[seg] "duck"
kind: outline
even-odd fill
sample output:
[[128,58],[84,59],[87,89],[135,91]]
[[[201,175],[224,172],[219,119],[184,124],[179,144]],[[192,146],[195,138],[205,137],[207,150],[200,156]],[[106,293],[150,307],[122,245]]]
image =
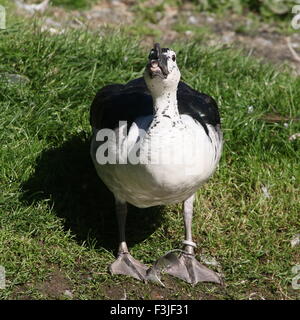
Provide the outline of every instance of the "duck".
[[[155,43],[148,56],[143,76],[132,80],[125,84],[114,84],[106,85],[98,91],[90,107],[90,121],[92,132],[90,152],[97,174],[114,196],[119,233],[118,254],[115,261],[109,266],[109,273],[126,275],[145,282],[152,280],[161,284],[161,271],[194,285],[200,282],[214,282],[222,285],[223,279],[221,275],[201,264],[195,257],[196,244],[192,237],[192,225],[194,206],[197,191],[213,174],[217,169],[222,152],[223,140],[219,110],[216,101],[211,97],[194,89],[181,80],[181,74],[177,64],[176,52],[168,48],[161,48],[160,43]],[[185,232],[182,249],[175,249],[156,260],[152,267],[148,267],[131,255],[126,242],[126,228],[127,204],[142,208],[179,203],[183,202],[183,219]]]

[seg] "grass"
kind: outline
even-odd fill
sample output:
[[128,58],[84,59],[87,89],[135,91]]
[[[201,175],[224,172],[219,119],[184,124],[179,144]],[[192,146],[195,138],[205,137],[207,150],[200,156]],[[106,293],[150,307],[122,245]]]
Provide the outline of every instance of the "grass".
[[[194,239],[198,243],[197,256],[206,255],[215,257],[220,264],[226,280],[225,289],[208,283],[192,287],[178,280],[164,275],[165,289],[121,276],[110,277],[106,267],[113,261],[117,242],[117,231],[112,196],[96,176],[89,155],[89,107],[97,90],[108,83],[125,82],[141,75],[148,53],[137,45],[137,41],[121,33],[114,33],[101,37],[89,32],[75,31],[53,36],[41,32],[38,25],[21,24],[0,32],[0,72],[2,76],[0,94],[0,138],[2,142],[0,153],[0,264],[6,268],[6,289],[0,289],[0,299],[71,299],[65,292],[69,290],[73,299],[120,299],[126,293],[128,299],[246,299],[250,297],[271,299],[299,299],[299,292],[291,288],[292,267],[300,262],[299,247],[291,247],[290,240],[300,231],[299,216],[299,140],[289,141],[289,137],[300,130],[299,121],[292,120],[300,116],[300,79],[246,56],[242,52],[221,48],[203,48],[195,43],[174,45],[183,79],[195,88],[215,97],[220,107],[225,137],[225,146],[219,169],[212,179],[198,193],[193,227]],[[148,265],[166,251],[179,246],[184,234],[180,204],[163,208],[148,209],[143,212],[132,207],[128,219],[128,239],[133,255]],[[3,73],[24,75],[31,80],[23,84],[8,83]],[[268,122],[264,120],[271,113],[277,113],[290,120]],[[262,187],[268,187],[270,198],[264,196]],[[253,106],[253,112],[249,112],[249,106]]]
[[[86,9],[92,6],[96,1],[97,0],[53,0],[51,1],[52,5],[57,6],[65,7],[65,8],[74,10],[75,9],[79,10],[84,9]],[[31,3],[39,3],[42,1],[36,0],[24,0],[24,2]]]
[[82,9],[86,9],[91,7],[96,1],[97,0],[53,0],[52,3],[53,5],[58,6],[62,6],[69,9],[78,9],[78,10]]

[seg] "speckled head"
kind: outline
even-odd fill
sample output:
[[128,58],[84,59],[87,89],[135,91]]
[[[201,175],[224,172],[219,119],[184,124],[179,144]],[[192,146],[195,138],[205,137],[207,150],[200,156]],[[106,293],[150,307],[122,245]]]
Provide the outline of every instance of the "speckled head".
[[161,48],[159,43],[155,43],[153,48],[152,48],[148,57],[148,62],[145,69],[144,76],[147,85],[150,91],[157,94],[163,89],[175,89],[176,91],[180,78],[180,72],[177,66],[176,59],[176,53],[168,48]]

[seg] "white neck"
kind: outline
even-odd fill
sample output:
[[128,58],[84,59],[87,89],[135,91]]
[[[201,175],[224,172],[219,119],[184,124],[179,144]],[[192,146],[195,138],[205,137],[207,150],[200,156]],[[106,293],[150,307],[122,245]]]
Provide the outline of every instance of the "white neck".
[[178,111],[177,94],[177,90],[172,90],[168,91],[167,91],[162,94],[158,96],[152,96],[153,100],[154,112],[154,120],[157,124],[158,121],[170,122],[180,120],[179,112]]

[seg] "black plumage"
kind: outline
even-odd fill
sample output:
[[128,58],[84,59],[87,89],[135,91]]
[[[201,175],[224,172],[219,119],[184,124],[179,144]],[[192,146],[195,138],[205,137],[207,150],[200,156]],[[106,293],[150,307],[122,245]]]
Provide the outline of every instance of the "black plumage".
[[[114,129],[118,127],[119,121],[127,121],[127,127],[129,128],[136,118],[143,116],[148,116],[153,114],[153,104],[152,97],[146,85],[143,77],[133,80],[124,85],[118,84],[114,84],[106,86],[97,93],[92,103],[90,113],[90,123],[93,128],[100,129],[105,128]],[[198,92],[180,80],[177,91],[178,109],[180,114],[189,115],[200,123],[208,135],[207,123],[218,128],[220,125],[220,117],[217,105],[213,98],[205,94]]]

